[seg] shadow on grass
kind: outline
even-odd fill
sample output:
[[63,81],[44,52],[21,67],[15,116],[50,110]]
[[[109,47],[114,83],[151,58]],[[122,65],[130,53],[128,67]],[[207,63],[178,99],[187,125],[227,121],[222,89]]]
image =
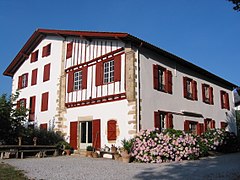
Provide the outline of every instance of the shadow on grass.
[[232,179],[240,179],[240,153],[231,154],[214,157],[210,157],[199,160],[193,161],[174,162],[170,163],[161,164],[152,166],[143,170],[138,174],[134,176],[134,179],[146,180],[165,179],[177,180],[182,179],[180,180],[193,179]]

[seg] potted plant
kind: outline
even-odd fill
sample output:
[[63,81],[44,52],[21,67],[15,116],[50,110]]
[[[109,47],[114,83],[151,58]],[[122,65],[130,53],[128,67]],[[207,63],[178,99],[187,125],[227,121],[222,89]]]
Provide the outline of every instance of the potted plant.
[[132,147],[133,143],[133,139],[128,139],[130,140],[123,139],[122,142],[123,148],[121,154],[123,163],[124,162],[129,163],[130,161],[131,156],[130,154]]
[[65,141],[61,141],[57,143],[57,147],[63,156],[64,154],[69,155],[71,154],[71,148],[72,148],[70,144]]
[[92,157],[93,147],[90,145],[86,147],[86,157]]

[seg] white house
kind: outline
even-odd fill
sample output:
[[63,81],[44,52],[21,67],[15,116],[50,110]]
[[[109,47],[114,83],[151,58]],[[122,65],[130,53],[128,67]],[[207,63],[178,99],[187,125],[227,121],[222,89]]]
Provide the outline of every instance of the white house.
[[75,149],[84,149],[90,144],[97,148],[113,144],[120,145],[122,139],[133,137],[139,130],[156,127],[160,129],[171,128],[189,131],[200,134],[208,128],[225,128],[230,131],[236,132],[236,124],[233,97],[233,89],[237,86],[191,63],[127,33],[101,32],[75,31],[37,29],[33,34],[7,68],[3,74],[12,77],[12,93],[19,89],[20,95],[17,105],[23,105],[30,109],[29,118],[29,123],[42,128],[62,132]]

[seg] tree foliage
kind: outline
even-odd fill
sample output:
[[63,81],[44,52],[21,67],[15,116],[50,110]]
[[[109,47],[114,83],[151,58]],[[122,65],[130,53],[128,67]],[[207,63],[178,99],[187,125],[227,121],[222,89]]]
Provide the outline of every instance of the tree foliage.
[[234,5],[233,9],[239,12],[240,10],[240,0],[227,0],[233,3]]
[[27,114],[27,109],[23,107],[17,108],[19,109],[15,108],[16,104],[12,103],[18,98],[19,93],[17,93],[9,97],[5,94],[1,95],[0,98],[0,143],[13,144],[17,143],[17,137],[22,135],[24,128],[23,124],[26,118]]

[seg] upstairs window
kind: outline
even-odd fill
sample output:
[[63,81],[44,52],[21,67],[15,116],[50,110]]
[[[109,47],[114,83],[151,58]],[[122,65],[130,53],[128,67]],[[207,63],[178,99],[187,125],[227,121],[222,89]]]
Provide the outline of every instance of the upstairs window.
[[221,107],[222,109],[226,109],[230,110],[229,101],[229,94],[226,92],[222,90],[220,92],[221,103]]
[[111,60],[98,62],[96,65],[96,80],[95,85],[98,86],[105,84],[109,84],[108,83],[121,81],[121,55],[117,55]]
[[206,84],[202,84],[202,94],[203,102],[205,102],[205,103],[213,105],[214,104],[213,97],[213,88]]
[[27,87],[28,83],[28,73],[26,73],[24,74],[20,76],[19,75],[18,82],[18,89],[21,89]]
[[183,81],[184,93],[184,98],[186,98],[192,100],[198,100],[197,93],[197,82],[187,77],[183,77]]
[[105,62],[104,65],[104,84],[111,83],[109,82],[114,82],[114,60],[110,60],[112,61]]
[[41,110],[42,111],[47,111],[48,109],[48,104],[49,94],[50,93],[46,92],[42,94]]
[[37,75],[38,69],[34,69],[33,71],[32,69],[32,74],[31,85],[36,85],[37,83]]
[[26,98],[23,98],[18,101],[17,102],[17,109],[22,108],[26,108]]
[[171,94],[172,94],[172,75],[171,71],[167,70],[164,68],[158,65],[153,65],[153,81],[154,89]]
[[46,57],[50,55],[51,51],[51,43],[43,47],[42,52],[42,57]]
[[31,58],[30,60],[31,64],[32,62],[36,62],[38,59],[38,52],[40,51],[37,50],[31,54]]
[[48,81],[50,78],[50,64],[48,64],[44,66],[43,78],[43,82]]
[[70,93],[70,92],[84,89],[87,89],[87,79],[88,67],[86,66],[84,67],[80,70],[76,71],[70,71],[68,74],[68,83],[67,92]]
[[67,46],[66,59],[73,57],[72,56],[73,42],[69,43],[68,42]]
[[82,71],[78,71],[74,73],[74,90],[78,90],[82,89]]
[[161,132],[165,129],[170,129],[168,128],[172,129],[173,127],[173,117],[171,113],[164,112],[160,111],[155,111],[154,114],[154,127],[159,129],[160,133]]

